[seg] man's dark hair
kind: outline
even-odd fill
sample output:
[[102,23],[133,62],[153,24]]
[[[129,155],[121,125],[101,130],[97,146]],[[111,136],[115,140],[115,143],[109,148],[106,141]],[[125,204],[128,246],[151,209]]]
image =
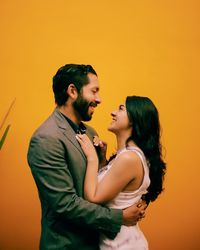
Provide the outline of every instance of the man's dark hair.
[[85,85],[89,84],[88,73],[91,73],[97,76],[97,74],[91,65],[75,64],[67,64],[58,69],[58,70],[56,74],[53,78],[53,89],[55,101],[58,106],[60,106],[64,105],[68,98],[67,91],[67,89],[70,84],[74,84],[79,94],[84,85]]

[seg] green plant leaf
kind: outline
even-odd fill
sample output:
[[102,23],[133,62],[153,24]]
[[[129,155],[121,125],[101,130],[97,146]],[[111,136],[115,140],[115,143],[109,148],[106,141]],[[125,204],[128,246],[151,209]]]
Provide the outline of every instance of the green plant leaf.
[[12,102],[8,110],[3,119],[2,123],[0,125],[0,130],[1,130],[10,112],[16,100],[16,97]]
[[3,145],[7,135],[10,127],[12,125],[8,125],[6,128],[2,137],[0,140],[0,151]]
[[[16,100],[16,97],[12,102],[8,110],[3,119],[2,123],[0,125],[0,130],[1,130],[11,110]],[[9,129],[11,125],[9,124],[6,128],[1,139],[0,140],[0,151],[2,147],[7,136]]]

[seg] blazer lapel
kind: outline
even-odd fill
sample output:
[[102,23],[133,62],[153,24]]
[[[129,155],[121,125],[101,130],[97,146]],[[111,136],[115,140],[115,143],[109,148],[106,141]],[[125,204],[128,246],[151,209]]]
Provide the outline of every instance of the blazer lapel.
[[62,131],[64,135],[65,136],[66,136],[69,141],[73,144],[86,160],[86,157],[82,149],[75,136],[76,135],[74,131],[68,122],[60,112],[57,108],[56,108],[53,114],[53,115],[55,118],[58,126]]

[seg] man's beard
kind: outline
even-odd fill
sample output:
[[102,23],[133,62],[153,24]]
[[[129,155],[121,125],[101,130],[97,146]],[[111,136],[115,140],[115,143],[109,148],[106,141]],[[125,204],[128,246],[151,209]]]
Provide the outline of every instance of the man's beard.
[[73,106],[76,111],[80,116],[83,121],[90,121],[92,117],[92,112],[90,115],[88,112],[90,106],[96,107],[97,105],[97,103],[95,102],[89,102],[84,98],[83,97],[80,93],[75,101],[74,100]]

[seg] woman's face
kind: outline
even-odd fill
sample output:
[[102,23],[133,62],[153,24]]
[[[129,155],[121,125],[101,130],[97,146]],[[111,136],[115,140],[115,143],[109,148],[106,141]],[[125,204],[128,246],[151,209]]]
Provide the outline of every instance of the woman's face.
[[110,131],[116,134],[117,134],[123,131],[132,131],[129,129],[133,129],[131,127],[130,121],[129,121],[127,112],[125,104],[120,104],[122,105],[119,105],[118,109],[112,112],[111,114],[112,118],[112,122],[109,124],[108,129]]

